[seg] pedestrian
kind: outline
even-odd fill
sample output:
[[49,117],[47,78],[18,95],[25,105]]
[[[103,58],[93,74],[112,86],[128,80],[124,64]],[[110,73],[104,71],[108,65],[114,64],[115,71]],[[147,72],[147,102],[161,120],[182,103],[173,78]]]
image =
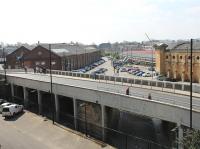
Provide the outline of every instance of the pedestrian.
[[27,73],[27,68],[25,66],[24,69],[25,73]]
[[151,100],[152,98],[150,92],[148,95],[148,99]]
[[36,68],[34,66],[33,70],[34,68],[34,73],[36,73]]
[[126,91],[126,95],[129,95],[129,87],[127,87]]

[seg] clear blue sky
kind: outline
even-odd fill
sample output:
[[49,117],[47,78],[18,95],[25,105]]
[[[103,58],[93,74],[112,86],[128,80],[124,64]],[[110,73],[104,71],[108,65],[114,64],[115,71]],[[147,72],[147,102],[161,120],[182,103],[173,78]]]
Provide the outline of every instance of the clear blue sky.
[[65,42],[76,41],[89,44],[94,42],[94,43],[122,41],[139,41],[146,40],[145,31],[151,38],[158,39],[177,39],[200,38],[200,0],[0,0],[1,3],[0,14],[1,21],[0,26],[0,41],[8,43],[23,42],[34,43],[38,41],[43,42]]

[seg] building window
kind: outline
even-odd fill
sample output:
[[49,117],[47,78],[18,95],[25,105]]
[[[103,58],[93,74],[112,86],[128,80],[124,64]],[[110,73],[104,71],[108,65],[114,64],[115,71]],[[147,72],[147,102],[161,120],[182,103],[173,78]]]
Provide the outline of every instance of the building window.
[[199,56],[197,56],[197,60],[199,60],[200,58]]
[[190,56],[188,56],[188,59],[190,59]]
[[41,61],[41,65],[45,65],[45,64],[44,60],[42,63]]
[[175,59],[175,56],[173,56],[173,59]]
[[182,59],[182,56],[180,56],[180,59]]
[[38,53],[39,56],[43,54],[42,53],[40,50]]
[[36,63],[35,61],[35,65],[40,65],[40,62],[37,61]]
[[53,65],[55,65],[57,63],[54,61],[50,63]]
[[166,59],[168,59],[168,55],[167,54]]

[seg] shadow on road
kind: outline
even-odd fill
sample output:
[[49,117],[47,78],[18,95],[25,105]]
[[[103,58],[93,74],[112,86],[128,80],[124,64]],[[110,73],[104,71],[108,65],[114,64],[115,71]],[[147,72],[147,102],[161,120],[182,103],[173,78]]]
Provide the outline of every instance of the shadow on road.
[[20,113],[19,113],[14,116],[10,117],[5,117],[4,120],[9,121],[15,121],[23,115],[24,115],[25,112],[24,111]]

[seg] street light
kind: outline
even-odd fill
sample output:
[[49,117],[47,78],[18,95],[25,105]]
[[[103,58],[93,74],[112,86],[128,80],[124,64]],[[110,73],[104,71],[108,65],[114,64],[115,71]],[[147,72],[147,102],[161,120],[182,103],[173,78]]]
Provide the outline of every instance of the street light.
[[87,121],[86,112],[87,104],[86,103],[82,103],[81,105],[80,103],[80,107],[84,107],[85,117],[85,134],[87,137]]
[[[49,44],[49,56],[50,60],[49,64],[50,72],[50,100],[53,105],[53,103],[52,89],[53,86],[52,81],[52,55],[51,48],[51,44]],[[52,112],[52,121],[54,125],[55,118],[54,117],[55,111],[53,107]]]
[[193,47],[193,39],[191,39],[190,44],[191,51],[190,54],[190,62],[191,60],[190,65],[190,129],[192,129],[192,78],[193,80],[192,75],[193,75],[192,72],[192,65],[193,67],[192,62]]
[[4,75],[5,81],[4,79],[5,83],[7,82],[6,71],[6,61],[5,50],[3,46],[3,54],[4,66]]

